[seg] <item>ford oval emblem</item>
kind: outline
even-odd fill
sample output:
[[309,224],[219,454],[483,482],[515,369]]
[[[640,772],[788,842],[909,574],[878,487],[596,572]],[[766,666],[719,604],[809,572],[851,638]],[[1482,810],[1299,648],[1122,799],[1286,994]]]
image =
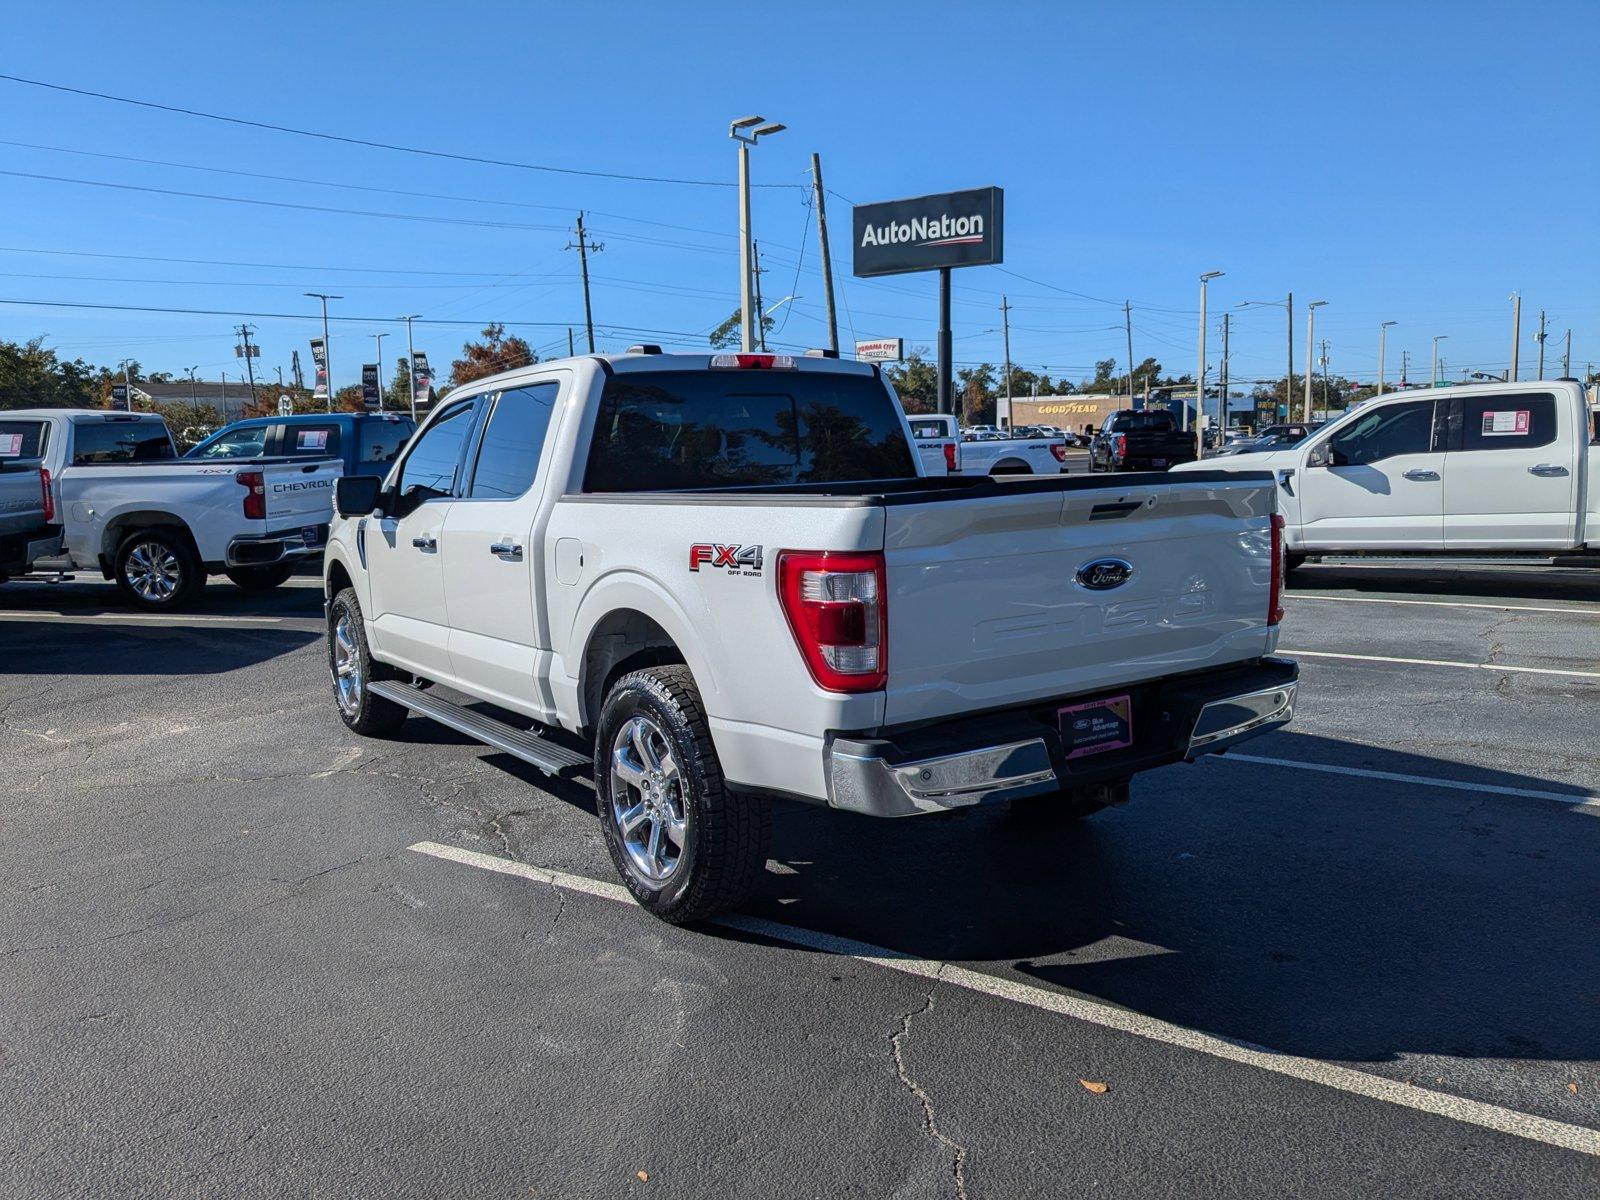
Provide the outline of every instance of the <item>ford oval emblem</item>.
[[1133,573],[1133,567],[1128,561],[1112,558],[1106,558],[1092,561],[1081,566],[1076,573],[1076,580],[1081,586],[1091,590],[1110,590],[1125,584]]

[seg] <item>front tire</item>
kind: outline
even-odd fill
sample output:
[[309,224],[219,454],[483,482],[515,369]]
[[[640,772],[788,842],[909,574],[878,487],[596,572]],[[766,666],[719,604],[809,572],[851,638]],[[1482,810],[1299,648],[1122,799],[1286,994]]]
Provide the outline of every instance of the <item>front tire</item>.
[[329,607],[327,636],[330,672],[337,706],[343,723],[353,731],[364,736],[380,737],[392,734],[400,728],[409,713],[404,707],[372,694],[368,685],[373,681],[392,677],[392,671],[372,659],[366,639],[359,601],[354,588],[345,588],[336,595]]
[[153,612],[175,611],[191,603],[203,588],[206,576],[198,557],[185,534],[169,528],[155,528],[132,532],[119,545],[113,557],[113,576],[120,590],[136,607]]
[[594,774],[598,809],[608,849],[620,876],[638,902],[656,916],[674,925],[698,921],[743,905],[762,877],[771,838],[771,804],[766,798],[733,792],[725,783],[698,692],[686,665],[667,665],[634,672],[616,681],[605,699],[596,730]]
[[293,562],[258,566],[247,566],[232,568],[226,571],[226,575],[235,585],[244,590],[253,592],[270,590],[284,584],[293,574],[295,568]]

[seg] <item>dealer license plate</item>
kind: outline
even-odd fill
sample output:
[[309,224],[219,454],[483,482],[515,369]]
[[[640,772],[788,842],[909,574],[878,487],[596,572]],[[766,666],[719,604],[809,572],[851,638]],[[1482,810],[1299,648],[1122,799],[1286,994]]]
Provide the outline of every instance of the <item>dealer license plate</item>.
[[1058,708],[1058,722],[1068,760],[1128,747],[1133,744],[1131,695],[1125,694]]

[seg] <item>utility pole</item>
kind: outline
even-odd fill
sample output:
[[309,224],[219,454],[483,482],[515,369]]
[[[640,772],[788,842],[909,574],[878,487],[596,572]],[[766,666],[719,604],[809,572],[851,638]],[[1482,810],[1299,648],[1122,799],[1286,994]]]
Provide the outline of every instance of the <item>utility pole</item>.
[[595,350],[594,328],[592,317],[590,285],[587,263],[588,252],[599,252],[604,249],[603,245],[588,241],[584,223],[584,214],[580,211],[577,216],[576,243],[569,242],[565,249],[578,249],[580,258],[588,352],[593,354]]
[[[1222,271],[1205,272],[1199,277],[1200,287],[1200,306],[1198,332],[1198,347],[1196,381],[1196,424],[1200,427],[1196,431],[1197,458],[1204,458],[1203,426],[1204,422],[1204,382],[1206,370],[1206,330],[1207,286],[1210,280],[1222,276]],[[1185,404],[1182,415],[1182,427],[1184,432],[1188,432],[1188,410]]]
[[374,337],[376,350],[375,355],[377,370],[378,410],[381,414],[384,410],[383,363],[381,343],[387,333],[374,333]]
[[[1009,347],[1009,305],[1007,296],[1003,293],[1001,309],[1003,321],[1004,366],[1004,387],[1007,411],[1007,420],[1014,424],[1012,413],[1011,359]],[[1131,371],[1130,373],[1130,408],[1131,406]]]
[[198,425],[199,409],[196,392],[196,378],[195,373],[198,368],[198,364],[187,368],[186,369],[191,386],[191,410],[196,419]]
[[567,327],[567,336],[569,351],[569,357],[575,357],[575,347],[572,327]]
[[335,389],[332,380],[331,355],[331,342],[327,309],[328,301],[344,299],[340,296],[308,292],[302,294],[311,298],[318,298],[321,302],[323,334],[323,358],[327,384],[326,407],[328,412],[332,413]]
[[1129,406],[1133,407],[1132,403],[1134,391],[1134,370],[1131,328],[1131,301],[1125,299],[1125,330],[1127,342],[1128,368],[1128,384]]
[[1539,330],[1536,336],[1536,340],[1539,345],[1539,355],[1538,380],[1543,381],[1544,377],[1545,345],[1547,337],[1546,324],[1546,311],[1541,309],[1539,316]]
[[296,391],[304,391],[303,372],[297,348],[291,351],[291,371]]
[[412,314],[399,318],[405,322],[407,338],[407,360],[408,394],[410,412],[413,422],[416,418],[415,367],[415,358],[412,323],[421,314]]
[[1320,363],[1323,375],[1323,387],[1322,391],[1324,416],[1326,420],[1329,411],[1328,342],[1324,338],[1321,343],[1321,350]]
[[825,293],[826,317],[830,349],[837,354],[839,349],[832,266],[825,210],[825,190],[823,185],[819,154],[813,153],[811,157],[814,197],[817,219],[822,271]]
[[250,342],[250,333],[252,327],[246,324],[241,324],[236,331],[242,339],[242,356],[246,363],[248,380],[252,406],[256,404],[257,400],[253,370],[252,348]]
[[760,265],[759,242],[752,241],[751,246],[753,263],[752,270],[754,297],[755,330],[761,351],[766,351],[763,305],[760,276],[764,273]]
[[1408,384],[1409,350],[1402,350],[1402,374],[1400,383],[1403,390]]
[[1510,298],[1513,300],[1513,342],[1510,369],[1508,375],[1508,381],[1519,381],[1520,319],[1521,300],[1519,292],[1513,292]]
[[1446,340],[1449,335],[1435,335],[1432,339],[1432,358],[1430,380],[1430,388],[1440,386],[1439,366],[1438,343],[1442,340]]
[[285,387],[283,375],[283,369],[281,365],[274,368],[276,372],[280,391],[282,391]]
[[1571,374],[1570,368],[1571,350],[1571,329],[1567,328],[1565,336],[1565,346],[1562,360],[1563,366],[1562,373],[1564,378],[1570,378]]

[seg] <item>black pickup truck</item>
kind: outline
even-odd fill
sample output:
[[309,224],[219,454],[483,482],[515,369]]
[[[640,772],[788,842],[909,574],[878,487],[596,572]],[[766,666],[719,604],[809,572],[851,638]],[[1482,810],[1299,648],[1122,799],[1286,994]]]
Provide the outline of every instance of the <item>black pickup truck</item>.
[[1195,433],[1179,430],[1176,414],[1164,409],[1136,410],[1115,411],[1106,421],[1090,443],[1090,470],[1095,471],[1164,470],[1179,463],[1193,461],[1197,456]]

